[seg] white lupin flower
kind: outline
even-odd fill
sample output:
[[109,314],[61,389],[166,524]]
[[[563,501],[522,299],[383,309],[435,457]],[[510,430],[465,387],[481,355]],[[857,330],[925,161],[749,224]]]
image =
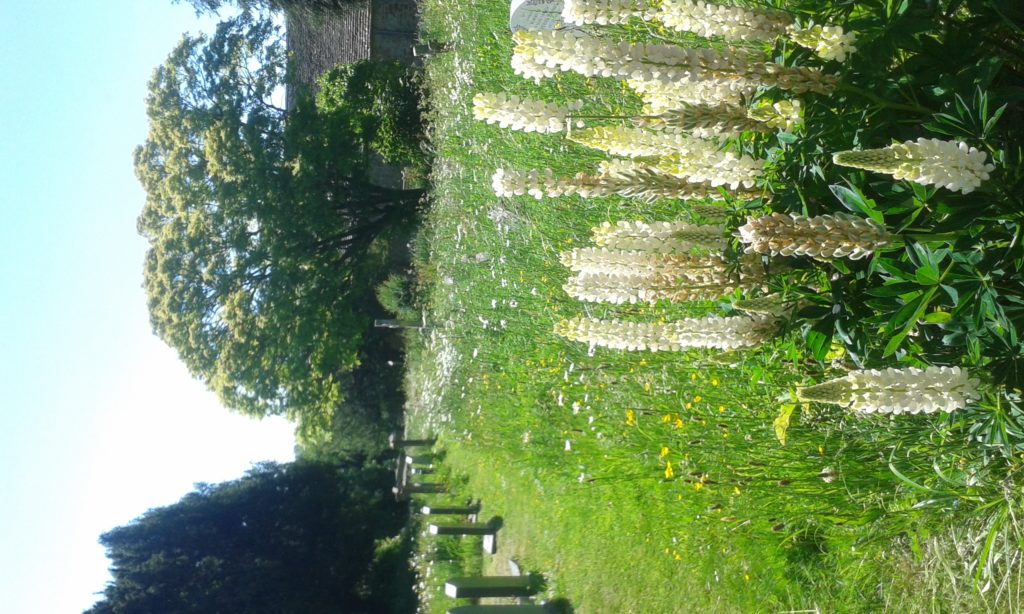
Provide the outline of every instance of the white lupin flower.
[[891,244],[895,238],[885,228],[873,220],[856,217],[845,213],[809,217],[777,213],[758,218],[748,217],[746,224],[738,229],[737,235],[746,246],[745,252],[787,256],[806,256],[820,260],[839,258],[859,259]]
[[596,24],[603,25],[628,23],[631,18],[635,17],[646,20],[650,19],[655,14],[655,10],[649,6],[642,0],[566,0],[563,6],[561,16],[566,23],[580,25]]
[[700,154],[690,155],[678,154],[646,159],[642,161],[624,160],[609,160],[599,163],[599,172],[603,175],[631,172],[643,168],[648,168],[683,180],[690,183],[707,185],[711,187],[726,186],[731,190],[739,190],[750,191],[754,190],[757,177],[763,174],[764,163],[745,155],[739,158],[732,152],[716,152],[712,154]]
[[847,376],[796,391],[801,401],[814,401],[841,405],[861,413],[910,414],[942,412],[951,412],[965,407],[972,402],[980,399],[979,381],[969,377],[968,373],[958,367],[942,367],[930,366],[925,369],[913,368],[851,371]]
[[720,104],[741,105],[745,99],[749,99],[757,88],[757,83],[741,79],[727,80],[711,78],[697,81],[671,82],[658,79],[627,79],[627,85],[640,96],[646,106],[646,110],[652,114],[658,114],[679,108],[680,103],[699,105],[716,105]]
[[677,351],[694,348],[716,348],[726,350],[757,347],[772,337],[778,331],[778,320],[774,317],[757,315],[724,318],[715,316],[692,318],[664,323],[641,323],[616,320],[603,320],[579,317],[561,321],[555,325],[555,333],[570,340],[586,343],[591,347],[603,347],[626,350]]
[[733,291],[734,287],[721,284],[680,285],[670,278],[646,274],[624,275],[610,275],[599,273],[578,273],[569,277],[563,288],[569,296],[585,302],[619,304],[654,303],[660,300],[671,302],[679,302],[697,300],[713,300]]
[[[509,128],[526,132],[555,133],[565,130],[571,120],[569,115],[583,107],[582,101],[572,101],[565,105],[561,105],[502,93],[482,93],[475,94],[473,101],[473,114],[475,119],[484,121],[489,124],[497,124],[502,128]],[[582,121],[576,124],[582,126]]]
[[[693,183],[681,178],[638,164],[624,165],[630,161],[609,162],[599,165],[599,175],[589,176],[581,173],[569,178],[555,177],[550,169],[523,171],[497,169],[492,177],[492,187],[498,197],[529,195],[537,199],[570,195],[576,195],[585,198],[615,195],[646,200],[661,198],[697,199],[704,198],[721,199],[725,198],[720,189],[705,183]],[[735,197],[757,194],[755,189],[740,188],[732,192]]]
[[709,157],[721,157],[718,145],[713,142],[692,137],[684,134],[655,131],[623,126],[603,126],[576,131],[568,136],[570,140],[592,148],[604,151],[612,155],[632,158],[664,156],[672,154],[681,154],[700,158]]
[[736,52],[703,48],[687,48],[674,45],[616,43],[556,30],[535,32],[522,30],[512,34],[516,45],[511,62],[515,72],[538,82],[543,78],[552,76],[558,71],[573,71],[586,76],[598,76],[649,81],[656,80],[664,83],[718,80],[724,84],[737,83],[737,87],[748,88],[750,81],[762,85],[771,85],[797,92],[810,91],[826,94],[833,90],[837,82],[836,76],[801,67],[790,67],[758,61],[747,55]]
[[785,33],[792,20],[785,12],[727,6],[696,0],[663,0],[656,16],[666,27],[678,31],[690,32],[706,38],[713,37],[721,37],[732,40],[749,40],[764,41],[771,40]]
[[663,254],[638,251],[610,250],[603,248],[578,248],[561,254],[562,264],[578,274],[569,278],[564,290],[575,298],[592,302],[631,303],[664,300],[676,301],[716,299],[737,289],[748,291],[764,286],[765,274],[759,258],[744,257],[734,268],[720,255],[697,255]]
[[791,26],[789,30],[790,39],[798,44],[813,50],[815,54],[827,60],[835,60],[839,62],[844,62],[847,56],[855,52],[857,48],[854,44],[856,40],[856,36],[854,32],[844,33],[843,27],[835,26],[811,25],[805,28],[798,28]]
[[599,247],[586,247],[563,252],[560,256],[561,263],[571,270],[582,273],[599,273],[605,275],[626,277],[646,275],[670,278],[676,282],[696,285],[705,284],[735,284],[741,281],[746,285],[764,280],[764,270],[758,257],[743,256],[734,272],[721,254],[668,254],[629,250],[611,250]]
[[907,180],[923,185],[938,185],[950,190],[967,194],[979,187],[982,181],[988,179],[995,166],[988,162],[988,154],[962,142],[920,138],[915,141],[907,141],[879,149],[839,152],[833,155],[833,162],[838,165],[859,168],[893,175],[898,180]]
[[762,104],[749,109],[747,113],[748,117],[754,120],[762,122],[773,128],[791,131],[803,123],[802,110],[802,103],[798,100],[784,100],[779,102]]
[[615,225],[605,222],[592,229],[592,240],[597,246],[621,250],[636,250],[657,253],[685,253],[695,249],[705,249],[718,250],[726,248],[727,241],[724,235],[724,227],[713,225],[695,225],[680,221],[670,222],[617,221]]
[[644,109],[646,115],[637,116],[632,119],[634,126],[671,133],[685,133],[701,139],[738,137],[742,132],[770,132],[777,128],[791,129],[800,120],[799,101],[794,105],[784,101],[773,105],[765,104],[749,109],[739,105],[720,103],[713,105],[697,105],[674,100],[671,108],[662,109],[655,115],[649,106]]

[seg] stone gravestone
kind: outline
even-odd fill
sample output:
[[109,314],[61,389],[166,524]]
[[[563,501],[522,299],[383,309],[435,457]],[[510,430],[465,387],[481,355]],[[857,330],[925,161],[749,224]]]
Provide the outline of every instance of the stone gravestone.
[[512,0],[510,8],[510,28],[513,32],[521,30],[550,30],[563,27],[561,15],[563,4],[563,0]]

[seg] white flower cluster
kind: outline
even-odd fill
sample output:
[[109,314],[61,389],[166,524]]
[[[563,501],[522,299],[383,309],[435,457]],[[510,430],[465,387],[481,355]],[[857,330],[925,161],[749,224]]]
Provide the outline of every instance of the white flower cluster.
[[752,96],[757,87],[756,83],[740,79],[727,80],[719,79],[709,79],[696,81],[676,82],[659,80],[627,79],[627,85],[640,96],[645,104],[645,109],[652,114],[658,114],[679,108],[680,103],[700,105],[715,105],[722,104],[739,105]]
[[745,256],[741,262],[741,269],[734,274],[723,257],[719,255],[664,254],[633,250],[611,250],[601,247],[586,247],[563,252],[560,256],[561,263],[571,270],[584,273],[596,273],[626,277],[642,273],[671,278],[679,283],[699,284],[732,284],[737,277],[763,279],[758,259]]
[[555,177],[551,169],[523,171],[518,171],[498,168],[492,178],[492,186],[496,195],[500,197],[517,196],[527,194],[539,200],[545,197],[557,197],[576,194],[585,198],[615,194],[614,184],[581,174],[571,178]]
[[[570,122],[570,115],[584,106],[582,101],[572,101],[566,105],[562,105],[500,93],[482,93],[475,94],[473,101],[473,114],[475,119],[484,121],[489,124],[497,124],[502,128],[541,133],[557,133],[566,129]],[[576,126],[583,126],[582,122],[576,122]]]
[[573,141],[589,147],[603,151],[612,155],[632,158],[641,157],[657,157],[678,154],[697,158],[712,157],[722,158],[718,145],[713,142],[697,138],[681,133],[671,133],[663,131],[655,131],[623,126],[603,126],[575,131],[567,137]]
[[958,367],[939,367],[931,366],[924,369],[914,368],[853,371],[844,377],[799,390],[797,395],[801,400],[823,402],[841,405],[862,413],[909,414],[932,413],[939,411],[951,412],[965,407],[972,402],[980,399],[979,381],[969,377],[968,373]]
[[592,228],[592,240],[595,245],[611,249],[628,250],[638,250],[656,253],[685,253],[695,249],[704,249],[717,250],[725,248],[727,241],[724,236],[724,226],[708,225],[695,225],[680,221],[668,222],[619,221],[614,224],[604,222],[598,227]]
[[778,330],[778,320],[771,316],[756,316],[691,318],[665,323],[641,323],[578,317],[556,323],[555,333],[568,339],[588,344],[591,347],[605,347],[624,350],[678,351],[693,348],[716,348],[726,350],[757,347],[773,336]]
[[569,296],[578,300],[588,302],[617,304],[654,303],[660,300],[675,302],[694,300],[713,300],[732,290],[724,290],[717,286],[680,286],[674,283],[671,278],[641,273],[626,275],[612,275],[600,273],[577,273],[569,277],[563,288]]
[[789,132],[803,123],[802,106],[800,100],[785,100],[777,102],[761,104],[749,109],[747,113],[749,118],[767,124],[770,128],[780,129]]
[[706,38],[717,36],[732,40],[752,40],[763,41],[773,39],[785,33],[792,20],[785,12],[742,8],[733,6],[726,6],[698,0],[663,0],[656,18],[667,27],[677,31],[690,32]]
[[[753,190],[757,177],[763,174],[764,162],[756,160],[748,156],[737,157],[733,152],[715,152],[711,155],[692,155],[678,154],[657,158],[651,158],[641,162],[626,160],[609,160],[599,163],[600,173],[606,175],[635,171],[640,168],[650,168],[693,184],[705,185],[711,188],[726,186],[731,190]],[[717,197],[711,193],[712,198]]]
[[971,192],[980,186],[982,181],[988,179],[995,166],[988,162],[987,153],[970,146],[963,142],[920,138],[915,141],[909,141],[874,150],[838,152],[832,157],[836,164],[891,174],[898,180],[907,180],[923,185],[936,185],[966,194]]
[[746,89],[751,82],[799,92],[810,91],[826,94],[834,90],[837,78],[811,69],[761,62],[738,52],[662,44],[633,44],[626,42],[611,42],[556,30],[535,32],[522,30],[512,34],[516,44],[511,64],[516,73],[539,82],[543,78],[550,77],[560,71],[573,71],[586,76],[599,76],[648,81],[657,80],[666,83],[717,80],[724,86]]
[[679,154],[663,157],[653,167],[679,177],[685,177],[688,181],[696,183],[707,183],[714,187],[727,186],[734,191],[741,186],[745,188],[754,188],[757,178],[763,174],[765,162],[746,155],[738,156],[732,152],[718,152],[713,156],[699,156]]
[[811,49],[820,57],[827,60],[835,60],[839,62],[844,62],[847,56],[853,54],[857,49],[855,45],[856,37],[854,32],[844,33],[843,27],[835,26],[812,25],[802,29],[791,26],[789,32],[790,39],[804,47]]
[[[662,44],[634,44],[626,42],[613,42],[564,31],[522,31],[513,33],[515,46],[512,62],[517,74],[533,65],[546,78],[560,71],[572,71],[589,77],[596,76],[641,79],[668,73],[672,75],[667,81],[672,81],[692,71],[708,71],[745,72],[752,61],[746,56],[738,53],[701,48],[691,48]],[[522,73],[529,78],[539,79],[538,75]]]
[[[720,189],[705,183],[691,183],[686,180],[646,166],[623,160],[601,162],[599,166],[599,175],[591,176],[580,173],[570,178],[555,177],[550,169],[521,171],[498,168],[492,176],[492,188],[498,197],[529,195],[537,199],[574,195],[586,198],[616,195],[650,201],[657,198],[701,199],[725,199]],[[755,189],[740,188],[734,191],[733,196],[742,197],[756,193]]]
[[602,25],[627,24],[631,18],[635,17],[645,20],[651,19],[655,14],[655,10],[649,6],[644,0],[565,0],[561,15],[563,20],[567,23],[579,25],[597,24]]
[[860,259],[892,243],[894,238],[884,227],[872,220],[860,218],[843,213],[813,217],[807,217],[777,212],[760,218],[748,217],[745,225],[738,228],[738,238],[747,245],[745,252],[787,256],[806,256],[820,260],[840,258]]

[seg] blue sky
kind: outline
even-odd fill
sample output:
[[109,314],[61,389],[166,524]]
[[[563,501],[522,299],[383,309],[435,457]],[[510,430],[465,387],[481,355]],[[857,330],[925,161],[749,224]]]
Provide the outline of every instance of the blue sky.
[[292,428],[281,420],[257,422],[228,412],[179,363],[175,354],[151,334],[141,282],[145,242],[135,234],[135,221],[145,198],[132,173],[131,152],[147,134],[144,101],[148,78],[184,32],[210,28],[186,5],[172,5],[170,0],[133,0],[0,2],[0,264],[0,371],[4,393],[0,406],[0,567],[4,614],[79,612],[91,605],[107,579],[107,561],[97,539],[100,533],[128,521],[151,507],[174,502],[198,481],[215,482],[237,477],[256,460],[292,458]]

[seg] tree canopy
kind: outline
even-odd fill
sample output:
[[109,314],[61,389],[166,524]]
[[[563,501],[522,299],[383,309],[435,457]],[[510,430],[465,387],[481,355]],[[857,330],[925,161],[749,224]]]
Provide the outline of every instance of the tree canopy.
[[[217,14],[224,7],[234,5],[243,11],[266,10],[309,11],[314,12],[341,9],[359,0],[184,0],[194,8],[197,14],[210,13]],[[175,0],[176,4],[182,0]]]
[[307,98],[291,114],[273,104],[274,93],[285,81],[286,56],[281,33],[268,14],[246,12],[220,23],[212,37],[186,35],[151,79],[146,105],[151,127],[146,142],[135,151],[135,171],[148,196],[137,226],[150,245],[145,261],[144,278],[152,324],[157,334],[177,351],[193,375],[205,381],[227,406],[255,416],[284,413],[309,419],[319,413],[325,421],[344,395],[341,381],[360,361],[361,334],[369,324],[373,278],[381,263],[375,260],[374,243],[391,228],[412,216],[422,192],[375,187],[364,179],[362,145],[334,115],[321,114]]
[[386,612],[407,610],[412,599],[411,582],[404,595],[391,594],[392,570],[375,563],[375,541],[399,533],[408,510],[384,494],[394,475],[381,465],[349,461],[340,465],[306,462],[261,464],[238,480],[214,485],[202,484],[175,504],[151,510],[130,523],[102,535],[100,542],[107,548],[113,580],[87,614],[156,614],[234,612],[277,614],[321,612]]

